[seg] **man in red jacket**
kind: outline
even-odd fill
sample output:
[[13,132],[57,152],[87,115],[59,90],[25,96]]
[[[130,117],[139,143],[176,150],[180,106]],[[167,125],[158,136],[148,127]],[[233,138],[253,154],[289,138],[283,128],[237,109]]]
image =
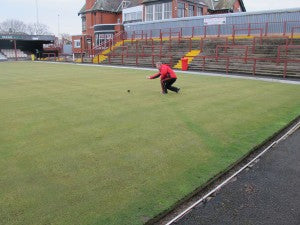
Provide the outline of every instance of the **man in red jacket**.
[[158,73],[152,76],[148,77],[148,79],[155,79],[159,77],[161,78],[162,95],[163,94],[167,94],[168,92],[168,90],[178,93],[180,90],[181,89],[173,86],[172,85],[176,82],[177,78],[177,77],[174,71],[167,65],[160,63],[162,62],[157,62],[156,64],[156,68],[160,71]]

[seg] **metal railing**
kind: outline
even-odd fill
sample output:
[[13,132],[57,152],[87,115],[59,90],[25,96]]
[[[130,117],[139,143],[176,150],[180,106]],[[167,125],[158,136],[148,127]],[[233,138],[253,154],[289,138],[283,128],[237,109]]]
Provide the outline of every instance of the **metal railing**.
[[[206,55],[190,56],[193,58],[201,58],[203,63],[202,67],[205,72],[206,61],[209,59],[215,60],[216,63],[218,63],[220,59],[226,60],[226,73],[228,74],[231,61],[242,61],[245,63],[252,62],[253,64],[252,74],[256,76],[257,66],[257,62],[273,62],[278,64],[284,64],[283,75],[284,79],[287,75],[288,69],[290,63],[296,63],[300,62],[300,59],[281,58],[281,48],[289,49],[293,49],[300,48],[300,45],[289,45],[289,37],[285,36],[273,37],[266,37],[260,36],[255,38],[252,42],[252,46],[244,45],[235,45],[232,40],[232,44],[230,46],[228,37],[221,37],[218,39],[224,39],[225,45],[217,45],[215,49],[215,55]],[[122,53],[111,52],[108,56],[110,64],[114,58],[122,57],[122,64],[125,64],[124,58],[134,58],[136,67],[140,65],[139,60],[147,57],[152,59],[151,60],[152,67],[154,67],[156,58],[160,60],[163,59],[170,59],[169,64],[173,66],[174,55],[170,54],[163,54],[162,50],[163,46],[160,42],[159,45],[155,45],[152,38],[152,42],[149,41],[150,45],[142,46],[141,53],[138,44],[139,40],[135,40],[135,54],[128,54],[128,48],[126,48],[126,52],[122,51]],[[271,39],[274,38],[281,38],[285,41],[286,45],[282,45],[278,47],[278,52],[277,58],[272,58],[254,57],[256,56],[248,57],[251,49],[253,54],[257,46],[258,39],[261,46],[263,39]],[[237,56],[223,56],[219,55],[221,49],[225,49],[225,53],[229,48],[236,49],[245,49],[243,56],[235,57]],[[204,42],[206,38],[200,38],[200,47],[203,48]],[[165,42],[166,45],[172,46],[172,39],[169,39],[168,42]],[[151,49],[151,53],[145,53],[145,49]],[[154,54],[155,49],[159,49],[159,54]],[[192,38],[188,38],[189,42],[192,43]],[[217,39],[217,37],[214,38]],[[130,44],[133,45],[133,43]]]
[[[248,63],[248,66],[250,61],[252,61],[252,73],[254,77],[257,73],[256,74],[257,68],[257,62],[270,62],[277,63],[277,58],[270,58],[250,57],[245,57],[225,56],[219,56],[218,59],[221,59],[226,60],[225,69],[227,75],[229,74],[230,64],[230,63],[234,61],[235,63],[239,61],[241,61],[245,62],[246,59]],[[300,59],[281,59],[279,62],[283,64],[283,68],[282,73],[283,78],[286,78],[287,76],[289,63],[300,63]],[[208,58],[209,59],[213,60],[214,62],[218,64],[218,62],[215,55],[204,55],[202,56],[200,55],[192,58],[197,58],[202,59],[202,71],[207,71],[206,66]]]
[[284,36],[290,33],[291,35],[297,31],[299,27],[300,21],[284,21],[282,22],[275,22],[253,23],[230,24],[216,25],[212,25],[184,27],[177,27],[158,29],[148,29],[125,32],[128,37],[135,39],[139,36],[143,39],[147,37],[151,39],[152,38],[158,38],[163,35],[164,38],[166,35],[165,33],[166,31],[168,36],[171,32],[175,34],[179,32],[181,37],[191,37],[200,36],[204,37],[211,36],[218,36],[216,37],[225,36],[246,35],[250,36],[251,30],[255,30],[260,32],[252,33],[252,35],[263,35],[265,36],[277,34],[281,34]]
[[[154,68],[156,58],[160,59],[165,58],[168,60],[170,59],[169,64],[173,66],[174,55],[170,54],[163,54],[162,47],[168,45],[169,52],[171,53],[174,43],[182,41],[189,41],[189,45],[188,50],[191,51],[193,43],[199,39],[192,39],[197,36],[200,37],[199,43],[201,52],[203,51],[204,41],[210,39],[224,39],[224,44],[216,46],[214,55],[203,55],[193,56],[193,58],[201,58],[203,62],[202,68],[205,69],[206,61],[209,59],[213,59],[218,63],[220,59],[226,60],[226,73],[228,73],[231,61],[239,61],[243,60],[246,63],[253,63],[253,75],[256,75],[257,66],[257,62],[275,62],[278,64],[284,64],[283,77],[286,77],[290,62],[291,63],[296,63],[300,62],[300,59],[296,59],[282,58],[282,49],[285,48],[286,56],[288,55],[287,50],[293,48],[300,48],[298,45],[292,45],[296,33],[300,30],[299,21],[286,21],[284,22],[272,22],[260,23],[238,24],[224,25],[189,27],[184,27],[161,29],[143,30],[135,31],[131,33],[121,32],[111,41],[102,44],[111,49],[115,42],[123,40],[121,53],[117,53],[113,51],[107,55],[110,64],[114,58],[120,57],[123,65],[125,62],[124,58],[135,58],[135,62],[136,66],[139,66],[139,61],[143,58],[147,57],[151,58],[151,63]],[[250,50],[252,50],[252,54],[255,54],[257,46],[262,45],[264,39],[273,39],[276,38],[282,39],[285,41],[285,45],[278,46],[277,58],[249,57]],[[229,56],[223,56],[219,55],[221,49],[225,49],[226,53],[229,48],[238,49],[244,49],[245,51],[243,57]],[[240,35],[253,36],[252,46],[248,45],[236,45],[236,37]],[[136,53],[132,54],[128,52],[128,46],[125,46],[125,40],[129,38],[131,41],[131,45],[135,45],[135,49]],[[214,36],[210,36],[212,27],[214,27],[217,31]],[[143,41],[143,45],[140,53],[139,49],[139,41]],[[101,49],[100,55],[103,50],[99,46],[95,46],[94,51]],[[185,36],[186,31],[190,29],[190,36]],[[154,50],[158,48],[160,53],[155,55]],[[158,38],[159,43],[154,44],[154,38]],[[151,49],[151,54],[145,52],[146,49]],[[274,29],[275,26],[281,28],[279,29]],[[229,39],[233,39],[230,45]],[[275,30],[281,32],[277,33],[274,33]]]
[[283,22],[274,22],[239,24],[230,24],[218,25],[204,26],[182,27],[178,27],[159,29],[143,30],[139,30],[131,32],[123,31],[114,36],[114,39],[106,41],[100,45],[94,47],[89,54],[93,55],[97,55],[103,53],[101,52],[107,49],[111,49],[114,44],[118,41],[125,40],[129,38],[132,42],[136,40],[152,40],[153,42],[153,38],[159,38],[162,44],[163,39],[167,37],[170,40],[175,39],[189,38],[200,37],[204,38],[214,36],[218,38],[224,36],[232,36],[234,41],[236,36],[242,35],[253,36],[258,36],[261,38],[276,34],[279,35],[286,36],[289,32],[291,36],[291,43],[292,43],[296,33],[299,29],[300,32],[300,21],[285,21]]
[[282,53],[281,55],[281,49],[283,49],[284,47],[285,53],[286,58],[288,55],[288,50],[291,49],[300,49],[300,45],[291,45],[285,44],[287,45],[280,45],[278,46],[277,55],[277,65],[279,64],[281,59],[282,59],[281,57]]
[[160,60],[164,60],[168,59],[169,60],[165,61],[168,65],[172,66],[174,61],[174,56],[171,54],[142,54],[138,53],[134,54],[126,53],[124,55],[124,52],[118,53],[112,52],[107,55],[108,59],[108,63],[111,64],[113,59],[121,59],[121,64],[124,65],[124,58],[130,58],[135,60],[135,66],[140,66],[139,60],[142,59],[147,58],[147,57],[151,59],[151,63],[152,67],[154,67],[156,62],[155,59]]

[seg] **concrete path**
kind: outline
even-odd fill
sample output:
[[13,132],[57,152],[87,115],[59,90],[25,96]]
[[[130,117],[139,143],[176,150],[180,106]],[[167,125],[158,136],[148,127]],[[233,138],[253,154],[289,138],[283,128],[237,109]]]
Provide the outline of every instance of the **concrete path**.
[[184,217],[174,224],[179,225],[246,225],[300,225],[300,128],[285,140],[281,142],[260,158],[258,162],[238,175],[236,179],[222,188],[216,196],[208,200],[207,202],[197,206]]

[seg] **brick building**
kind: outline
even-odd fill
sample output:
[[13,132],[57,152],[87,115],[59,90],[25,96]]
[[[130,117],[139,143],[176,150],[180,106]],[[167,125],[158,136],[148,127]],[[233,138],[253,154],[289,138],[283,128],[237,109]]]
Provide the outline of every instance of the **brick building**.
[[113,38],[113,35],[122,29],[122,10],[125,8],[132,7],[142,4],[142,0],[133,0],[129,1],[117,0],[85,0],[85,4],[79,12],[78,15],[81,16],[82,22],[82,35],[77,35],[72,37],[73,49],[74,54],[81,53],[82,49],[86,50],[90,50],[104,42],[108,40]]
[[157,21],[184,17],[200,16],[210,14],[215,14],[237,12],[246,11],[242,0],[112,0],[85,0],[85,4],[77,15],[81,16],[82,22],[82,35],[72,36],[73,50],[74,53],[81,53],[82,50],[89,52],[96,46],[101,45],[114,37],[115,34],[123,30],[123,25],[124,23]]
[[216,14],[229,13],[242,12],[246,12],[246,9],[242,0],[203,0],[203,1],[208,7],[208,14]]

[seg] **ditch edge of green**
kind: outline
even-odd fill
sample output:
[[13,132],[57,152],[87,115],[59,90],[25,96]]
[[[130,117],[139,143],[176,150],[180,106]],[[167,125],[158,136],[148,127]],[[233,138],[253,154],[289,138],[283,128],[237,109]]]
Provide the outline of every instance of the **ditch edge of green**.
[[194,202],[199,199],[205,194],[207,193],[230,176],[236,171],[238,170],[246,164],[252,159],[259,154],[272,143],[277,140],[281,137],[289,130],[298,123],[300,122],[300,115],[299,115],[286,125],[259,144],[254,147],[247,153],[234,163],[230,165],[224,170],[220,172],[205,183],[178,201],[167,209],[157,215],[146,222],[145,225],[161,224],[165,224],[168,220],[176,216],[178,212],[183,211],[189,203]]

